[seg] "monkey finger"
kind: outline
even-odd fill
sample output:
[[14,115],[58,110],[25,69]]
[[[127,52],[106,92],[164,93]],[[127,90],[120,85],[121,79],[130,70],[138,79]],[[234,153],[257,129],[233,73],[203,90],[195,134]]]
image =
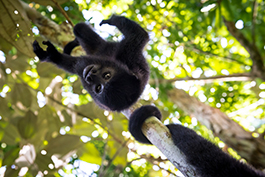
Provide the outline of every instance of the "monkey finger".
[[43,41],[42,43],[45,45],[49,46],[53,46],[53,44],[49,41]]
[[39,43],[35,40],[33,43],[33,50],[36,55],[37,55],[40,60],[46,60],[44,59],[48,56],[46,51],[45,51],[40,47]]
[[109,24],[109,20],[102,20],[102,23],[101,21],[100,26],[104,24]]

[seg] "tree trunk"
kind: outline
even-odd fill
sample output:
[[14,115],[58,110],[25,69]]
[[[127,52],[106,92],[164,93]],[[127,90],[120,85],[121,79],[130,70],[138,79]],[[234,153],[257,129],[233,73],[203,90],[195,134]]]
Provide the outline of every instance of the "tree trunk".
[[225,114],[218,109],[209,106],[201,102],[194,97],[191,96],[184,91],[179,89],[174,89],[168,92],[169,98],[172,102],[174,102],[177,106],[188,114],[197,118],[197,120],[208,128],[213,131],[214,135],[217,136],[229,146],[235,150],[236,150],[239,155],[244,158],[252,165],[257,168],[265,168],[265,141],[262,135],[258,138],[254,138],[251,133],[246,131],[238,124],[232,120]]

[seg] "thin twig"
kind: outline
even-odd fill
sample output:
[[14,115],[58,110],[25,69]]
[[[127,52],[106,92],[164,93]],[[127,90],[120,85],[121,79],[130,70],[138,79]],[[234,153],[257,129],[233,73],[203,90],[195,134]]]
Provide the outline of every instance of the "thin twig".
[[253,42],[252,40],[253,45],[254,45],[256,41],[255,36],[256,21],[256,19],[258,11],[257,10],[258,4],[256,0],[253,1],[252,14],[252,38]]
[[102,175],[103,173],[104,175],[104,161],[106,158],[106,151],[107,143],[104,143],[104,150],[101,160],[102,158],[102,162],[100,166],[99,173],[98,172],[99,175],[97,176],[101,177]]
[[202,49],[196,48],[191,42],[192,46],[193,47],[185,45],[184,47],[190,50],[205,54],[205,55],[209,55],[218,58],[216,59],[220,58],[228,60],[239,63],[240,64],[242,64],[246,66],[252,66],[248,64],[246,64],[246,63],[235,59],[227,56],[220,56],[216,54],[214,54],[210,52],[201,50]]
[[112,160],[111,158],[108,164],[103,172],[99,174],[99,177],[104,177],[108,169],[112,163],[114,159],[115,159],[125,146],[130,139],[128,139],[128,140],[124,142],[116,152],[112,158]]
[[[163,79],[159,79],[159,83],[170,83],[178,81],[204,81],[205,83],[209,83],[217,80],[220,81],[224,82],[233,81],[245,81],[253,79],[250,73],[237,73],[239,74],[224,75],[220,75],[209,77],[204,77],[196,78],[190,77],[180,78],[168,79],[170,80]],[[150,79],[149,84],[153,84],[154,81]]]
[[181,67],[184,71],[187,77],[190,77],[188,72],[183,65],[184,64],[180,64],[180,69]]
[[69,24],[73,27],[74,27],[74,26],[73,22],[72,22],[67,14],[63,9],[59,4],[57,4],[59,3],[54,0],[51,1],[56,5],[56,6],[59,10],[64,16],[67,20]]

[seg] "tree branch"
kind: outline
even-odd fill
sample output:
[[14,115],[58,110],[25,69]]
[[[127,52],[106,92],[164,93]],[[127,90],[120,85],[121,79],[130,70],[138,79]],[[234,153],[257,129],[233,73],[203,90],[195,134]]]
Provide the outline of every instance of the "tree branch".
[[[206,77],[194,78],[192,77],[178,78],[166,80],[167,79],[160,79],[158,80],[160,84],[166,84],[178,81],[201,81],[205,83],[211,83],[215,81],[229,82],[232,81],[245,81],[253,79],[250,73],[238,73],[240,74],[223,75],[214,76],[210,77]],[[149,84],[154,84],[154,79],[150,79],[152,80],[149,80]]]
[[167,127],[155,117],[149,117],[144,123],[142,127],[142,131],[146,137],[150,140],[150,142],[158,148],[178,170],[180,170],[185,177],[196,177],[197,175],[194,167],[189,164],[186,159],[186,157],[178,148],[173,142],[172,137]]
[[[97,176],[102,177],[106,176],[107,170],[108,172],[108,169],[111,165],[113,161],[118,155],[126,145],[129,141],[129,138],[126,142],[125,140],[124,142],[116,152],[113,157],[109,160],[109,162],[103,171],[101,171],[101,173]],[[103,166],[100,167],[103,169]]]
[[257,12],[258,14],[257,10],[258,4],[256,0],[253,1],[252,14],[252,38],[253,42],[252,40],[252,45],[255,45],[256,41],[255,31],[256,23]]
[[72,22],[67,14],[63,9],[59,4],[57,4],[59,3],[54,0],[51,1],[56,5],[56,6],[59,10],[64,16],[72,27],[74,27],[74,26],[73,22]]
[[221,58],[227,60],[229,60],[233,62],[236,62],[243,65],[248,66],[249,66],[249,65],[243,62],[227,56],[223,57],[225,56],[220,56],[216,54],[210,53],[212,52],[204,51],[193,46],[195,45],[192,43],[190,44],[194,47],[192,47],[185,45],[184,44],[185,48],[186,48],[193,51],[198,51],[196,52],[202,53],[206,55],[209,55],[214,57]]
[[[142,127],[142,131],[152,144],[158,148],[178,170],[180,170],[185,177],[196,177],[196,173],[194,167],[189,164],[186,160],[186,156],[181,152],[175,144],[174,144],[169,131],[167,127],[163,124],[155,117],[150,117],[152,118],[149,118],[144,122]],[[128,119],[135,109],[136,109],[142,105],[139,103],[137,103],[128,109],[121,112],[128,118]]]
[[254,138],[251,132],[247,132],[237,123],[232,120],[225,114],[218,109],[209,106],[201,102],[194,97],[191,96],[184,91],[176,88],[168,92],[169,99],[181,109],[191,116],[196,117],[198,121],[204,125],[209,129],[213,131],[214,135],[217,136],[229,146],[238,152],[239,155],[247,160],[252,165],[257,168],[265,168],[264,158],[265,160],[265,142],[264,138]]
[[40,33],[44,38],[61,47],[64,47],[68,42],[73,40],[74,38],[73,32],[69,24],[65,23],[63,23],[60,25],[59,25],[53,21],[43,15],[33,8],[29,7],[30,6],[26,3],[20,0],[20,2],[25,10],[28,17],[38,28]]
[[224,19],[224,22],[228,30],[238,41],[248,52],[250,54],[250,58],[251,58],[253,62],[252,67],[252,76],[261,78],[261,79],[265,81],[265,67],[263,61],[263,59],[256,45],[249,42],[245,36],[235,27],[235,23],[233,22],[228,21]]

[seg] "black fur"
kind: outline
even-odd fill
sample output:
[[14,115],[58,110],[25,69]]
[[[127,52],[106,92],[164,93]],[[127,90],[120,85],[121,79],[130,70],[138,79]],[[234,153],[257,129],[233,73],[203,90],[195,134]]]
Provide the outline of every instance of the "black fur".
[[[252,168],[245,164],[238,161],[227,154],[210,142],[202,137],[192,130],[181,125],[173,124],[166,125],[171,133],[174,144],[184,153],[187,159],[188,163],[195,167],[196,174],[201,177],[265,177],[263,173]],[[140,142],[150,144],[150,142],[143,134],[141,130],[142,124],[147,118],[152,116],[156,116],[161,120],[161,115],[156,107],[152,106],[145,106],[136,110],[132,115],[130,119],[129,125],[129,129],[132,135]]]
[[80,45],[76,37],[75,40],[72,41],[67,44],[64,48],[63,54],[64,53],[70,55],[73,49],[78,46]]
[[[54,63],[59,67],[71,73],[78,74],[84,87],[91,95],[94,100],[101,108],[113,111],[121,111],[128,108],[136,102],[143,91],[149,76],[149,67],[142,53],[142,51],[149,39],[148,33],[136,23],[124,17],[118,16],[112,16],[110,19],[101,21],[101,25],[106,24],[114,25],[124,34],[124,39],[119,42],[108,42],[103,39],[88,25],[84,23],[77,24],[74,28],[74,32],[76,39],[65,46],[63,54],[58,52],[54,46],[49,41],[42,44],[48,45],[46,52],[39,45],[37,41],[34,41],[33,45],[34,51],[41,61],[45,61]],[[70,55],[72,49],[80,44],[86,52],[87,56],[74,57]]]
[[145,136],[142,132],[141,130],[142,126],[146,119],[152,116],[154,116],[160,119],[161,119],[161,114],[159,110],[154,106],[148,105],[144,106],[143,106],[135,110],[131,115],[129,121],[129,130],[135,139],[142,143],[148,144],[152,144],[151,143]]

